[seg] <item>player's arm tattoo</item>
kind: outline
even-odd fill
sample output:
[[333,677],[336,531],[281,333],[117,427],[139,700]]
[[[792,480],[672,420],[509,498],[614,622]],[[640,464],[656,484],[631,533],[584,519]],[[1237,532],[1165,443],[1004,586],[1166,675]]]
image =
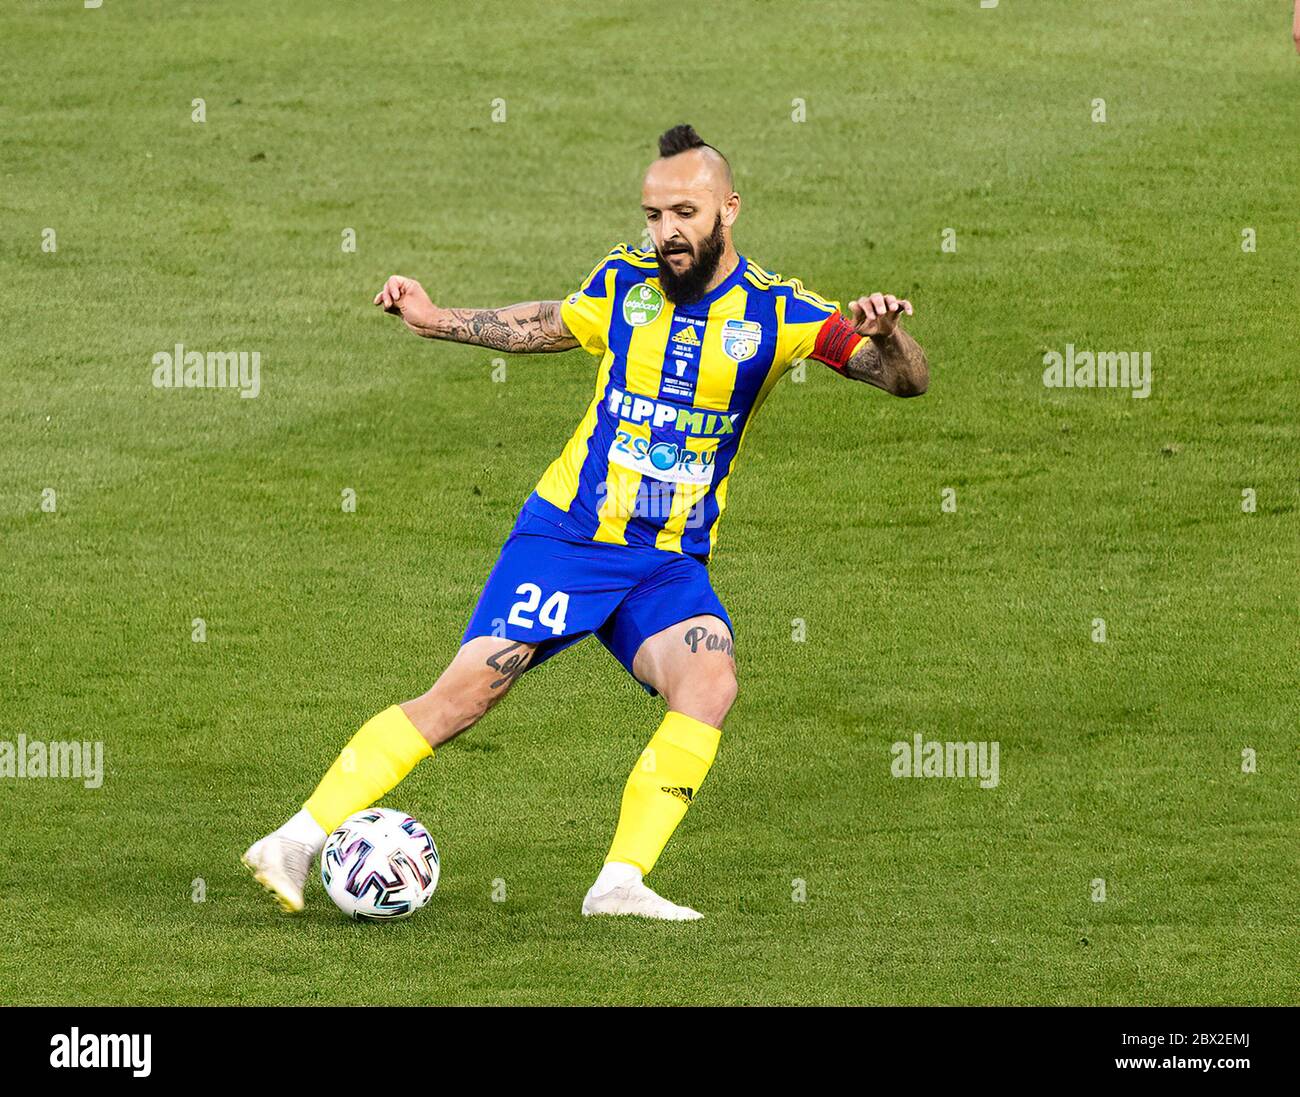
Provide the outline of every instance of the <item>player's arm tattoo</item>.
[[520,304],[494,309],[440,309],[431,325],[419,332],[426,337],[456,341],[514,353],[527,353],[565,351],[579,346],[562,318],[559,301],[541,301]]
[[921,395],[928,389],[929,369],[925,353],[916,341],[901,328],[895,328],[889,337],[871,336],[861,341],[842,371],[844,376],[870,384],[894,395],[905,397]]
[[485,662],[487,666],[498,672],[501,676],[490,684],[490,689],[495,690],[514,681],[526,670],[533,650],[530,646],[516,642],[508,645],[488,656]]

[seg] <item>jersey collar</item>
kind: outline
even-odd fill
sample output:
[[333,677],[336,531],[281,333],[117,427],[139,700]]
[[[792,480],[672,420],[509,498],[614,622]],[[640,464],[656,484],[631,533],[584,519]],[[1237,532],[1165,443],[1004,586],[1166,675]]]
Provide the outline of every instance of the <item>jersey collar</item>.
[[698,300],[688,305],[674,305],[674,313],[686,312],[693,313],[702,310],[706,311],[713,303],[732,289],[742,278],[748,263],[746,257],[738,253],[736,267],[718,286]]

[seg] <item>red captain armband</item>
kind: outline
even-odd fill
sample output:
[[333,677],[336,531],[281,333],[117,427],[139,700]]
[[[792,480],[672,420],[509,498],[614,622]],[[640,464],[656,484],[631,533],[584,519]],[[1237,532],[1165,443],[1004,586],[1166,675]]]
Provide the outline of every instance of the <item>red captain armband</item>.
[[838,372],[843,373],[848,361],[863,338],[841,314],[837,312],[827,318],[818,331],[811,357],[816,360],[822,362]]

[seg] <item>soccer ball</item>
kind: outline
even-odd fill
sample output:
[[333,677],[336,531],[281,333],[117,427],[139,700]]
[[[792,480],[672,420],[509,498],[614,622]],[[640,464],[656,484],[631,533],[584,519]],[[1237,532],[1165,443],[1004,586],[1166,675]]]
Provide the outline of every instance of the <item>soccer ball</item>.
[[437,885],[440,873],[439,853],[431,836],[414,818],[396,810],[374,807],[349,816],[327,839],[320,858],[322,882],[331,899],[344,913],[358,920],[395,920],[405,918],[427,904]]

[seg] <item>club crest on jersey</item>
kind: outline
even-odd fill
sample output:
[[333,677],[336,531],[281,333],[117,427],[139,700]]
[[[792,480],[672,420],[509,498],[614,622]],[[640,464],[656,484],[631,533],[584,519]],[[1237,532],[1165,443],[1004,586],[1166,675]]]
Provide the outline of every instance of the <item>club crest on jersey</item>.
[[622,304],[624,321],[633,327],[643,326],[652,322],[659,316],[664,304],[664,299],[660,291],[655,287],[643,282],[631,287],[625,295]]
[[762,329],[759,323],[745,320],[730,319],[723,321],[722,336],[722,346],[726,356],[738,362],[742,362],[752,357],[757,353],[762,337]]

